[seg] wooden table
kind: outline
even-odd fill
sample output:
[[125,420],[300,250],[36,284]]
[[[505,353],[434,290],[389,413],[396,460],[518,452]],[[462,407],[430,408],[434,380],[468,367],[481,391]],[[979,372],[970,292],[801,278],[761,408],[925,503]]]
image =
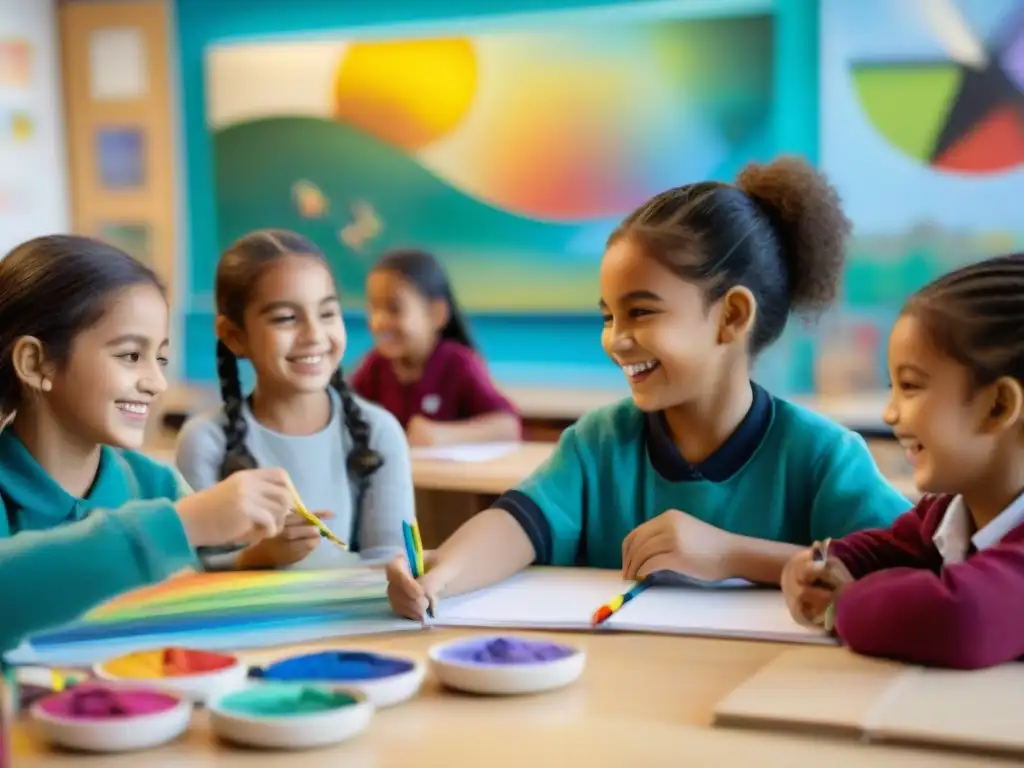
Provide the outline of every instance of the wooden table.
[[[486,698],[444,692],[429,675],[418,698],[376,714],[368,730],[347,743],[320,750],[285,754],[237,749],[216,743],[208,728],[206,713],[196,712],[190,732],[174,743],[155,750],[127,755],[80,756],[52,751],[32,736],[29,725],[21,723],[15,729],[14,764],[18,768],[129,768],[138,764],[153,768],[254,768],[261,766],[375,768],[406,766],[442,767],[567,766],[574,763],[591,766],[748,766],[752,768],[792,768],[799,765],[866,766],[873,768],[951,768],[1013,765],[1010,761],[931,750],[860,744],[850,740],[814,738],[792,734],[716,729],[710,726],[714,704],[791,645],[608,633],[548,636],[583,645],[589,655],[582,679],[566,689],[536,696],[512,698]],[[403,653],[424,659],[431,644],[477,632],[460,630],[428,630],[423,632],[345,640],[333,645]],[[279,651],[242,654],[249,663],[263,663],[286,653]]]

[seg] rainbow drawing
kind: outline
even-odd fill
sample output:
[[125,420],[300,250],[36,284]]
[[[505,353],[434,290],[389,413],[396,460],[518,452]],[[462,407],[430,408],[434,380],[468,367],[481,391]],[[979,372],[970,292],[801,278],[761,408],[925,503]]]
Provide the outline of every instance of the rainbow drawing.
[[[383,250],[412,245],[436,252],[453,277],[457,296],[470,310],[592,312],[597,298],[597,265],[609,233],[622,217],[650,196],[669,187],[707,178],[729,178],[746,161],[772,154],[772,95],[773,23],[769,14],[735,18],[630,20],[583,23],[577,28],[551,28],[423,38],[255,42],[220,45],[207,53],[207,120],[212,136],[218,231],[222,247],[249,230],[269,226],[289,227],[311,237],[328,253],[347,299],[361,304],[367,268]],[[193,291],[201,296],[210,292],[215,254],[197,254]]]
[[70,625],[31,637],[29,647],[20,649],[7,657],[13,663],[82,664],[139,651],[178,646],[209,651],[264,647],[320,640],[334,636],[415,629],[418,624],[394,617],[386,600],[386,582],[382,568],[363,567],[344,570],[210,573],[191,573],[127,594],[102,605]]

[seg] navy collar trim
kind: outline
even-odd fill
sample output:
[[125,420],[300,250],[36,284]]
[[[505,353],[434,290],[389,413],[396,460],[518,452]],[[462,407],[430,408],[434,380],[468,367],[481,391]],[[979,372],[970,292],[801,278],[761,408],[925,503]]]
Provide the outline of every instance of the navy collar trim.
[[750,409],[735,431],[717,450],[698,465],[691,465],[678,450],[668,425],[663,411],[646,414],[645,438],[649,459],[654,469],[666,480],[676,482],[708,480],[714,482],[726,481],[744,466],[760,446],[772,423],[774,412],[774,401],[768,392],[752,381],[753,399]]

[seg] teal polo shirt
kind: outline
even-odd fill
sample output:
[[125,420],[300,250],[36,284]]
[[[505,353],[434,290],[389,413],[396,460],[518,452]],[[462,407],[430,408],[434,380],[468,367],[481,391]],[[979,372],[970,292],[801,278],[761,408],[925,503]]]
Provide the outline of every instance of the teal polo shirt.
[[11,428],[0,431],[0,582],[8,587],[0,590],[0,652],[16,646],[26,635],[66,623],[102,602],[123,592],[157,582],[195,563],[195,558],[174,504],[188,489],[174,470],[139,453],[103,447],[95,481],[83,499],[72,496],[46,473]]
[[662,412],[644,413],[630,399],[590,412],[565,431],[551,457],[515,489],[502,496],[494,505],[512,514],[533,542],[537,564],[622,568],[622,541],[632,529],[668,510],[677,509],[724,530],[741,535],[804,546],[827,537],[839,538],[857,530],[889,526],[895,518],[913,506],[879,472],[862,437],[813,411],[775,397],[754,383],[752,407],[736,430],[720,448],[698,465],[690,465],[678,450]]

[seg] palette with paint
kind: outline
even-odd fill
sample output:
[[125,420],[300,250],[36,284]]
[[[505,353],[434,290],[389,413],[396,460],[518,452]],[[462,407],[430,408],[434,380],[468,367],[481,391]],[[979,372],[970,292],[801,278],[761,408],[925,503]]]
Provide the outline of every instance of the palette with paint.
[[363,693],[376,708],[384,708],[404,701],[417,694],[425,675],[425,665],[410,658],[349,650],[329,650],[286,658],[261,668],[253,668],[250,672],[250,679],[278,683],[305,683],[335,689],[353,690]]
[[45,738],[56,745],[82,751],[111,753],[147,749],[171,741],[186,730],[190,722],[193,704],[187,697],[172,692],[135,685],[129,686],[102,681],[90,681],[40,699],[30,708],[30,717]]
[[244,746],[277,749],[302,749],[320,747],[344,741],[367,729],[375,709],[364,694],[325,687],[282,683],[274,685],[257,685],[226,694],[208,703],[213,731],[223,740]]
[[582,649],[564,644],[548,642],[522,637],[490,637],[463,639],[432,647],[429,652],[431,667],[441,683],[447,687],[471,693],[501,695],[536,693],[566,686],[580,677],[585,666],[585,654]]
[[226,654],[180,648],[167,648],[158,650],[136,652],[95,665],[94,672],[98,678],[114,682],[141,683],[155,688],[183,694],[197,703],[201,703],[212,697],[237,689],[245,684],[248,671],[247,667],[236,657]]

